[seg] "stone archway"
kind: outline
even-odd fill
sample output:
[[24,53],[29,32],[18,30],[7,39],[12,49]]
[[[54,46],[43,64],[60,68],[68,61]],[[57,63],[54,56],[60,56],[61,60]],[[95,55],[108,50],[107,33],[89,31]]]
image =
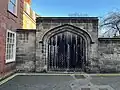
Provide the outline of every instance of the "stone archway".
[[[84,30],[79,28],[72,25],[66,24],[67,25],[62,25],[58,27],[54,28],[50,30],[46,33],[44,35],[42,40],[43,42],[43,53],[45,53],[45,56],[42,57],[45,59],[45,63],[47,66],[47,70],[75,70],[73,71],[78,70],[78,71],[80,70],[84,71],[86,69],[89,53],[88,53],[90,49],[90,44],[93,42],[91,37],[89,33]],[[66,41],[63,40],[65,39]],[[64,48],[63,50],[61,49]],[[59,39],[61,40],[58,40]]]

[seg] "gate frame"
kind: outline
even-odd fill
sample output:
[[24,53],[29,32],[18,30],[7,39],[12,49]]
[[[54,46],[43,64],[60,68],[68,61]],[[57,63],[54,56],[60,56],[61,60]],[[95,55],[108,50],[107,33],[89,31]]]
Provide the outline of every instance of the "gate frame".
[[90,54],[88,53],[90,50],[91,43],[92,45],[94,43],[92,38],[90,34],[85,30],[69,24],[63,24],[65,25],[61,25],[50,30],[43,35],[42,40],[42,53],[44,54],[43,57],[45,60],[45,62],[44,62],[46,66],[47,71],[49,71],[48,66],[48,42],[51,37],[60,33],[67,32],[65,31],[70,32],[82,37],[85,41],[86,47],[85,45],[86,49],[86,64],[84,69],[83,67],[84,70],[82,71],[86,71],[87,66],[88,66]]

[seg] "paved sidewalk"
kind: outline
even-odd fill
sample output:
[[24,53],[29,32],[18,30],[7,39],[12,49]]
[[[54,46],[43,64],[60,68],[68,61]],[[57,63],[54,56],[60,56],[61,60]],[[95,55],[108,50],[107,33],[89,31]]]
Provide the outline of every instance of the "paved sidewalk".
[[9,80],[5,83],[1,85],[0,86],[0,90],[120,90],[120,75],[85,75],[87,74],[83,75],[77,74],[78,75],[70,74],[60,74],[62,75],[56,74],[57,75],[53,74],[40,74],[42,75],[38,74],[32,74],[28,75],[26,74],[20,75],[18,74],[13,77],[13,78]]

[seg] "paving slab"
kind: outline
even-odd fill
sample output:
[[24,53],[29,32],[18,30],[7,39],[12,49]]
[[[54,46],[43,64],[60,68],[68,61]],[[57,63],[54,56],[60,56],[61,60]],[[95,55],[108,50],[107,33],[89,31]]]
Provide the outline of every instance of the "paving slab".
[[98,75],[90,75],[70,74],[66,75],[68,74],[29,74],[31,75],[27,74],[22,74],[24,75],[16,74],[18,75],[10,76],[12,77],[2,82],[0,86],[0,90],[120,90],[120,75],[116,76],[118,75],[113,76],[115,75],[108,76],[110,75],[103,76],[105,75],[102,76]]

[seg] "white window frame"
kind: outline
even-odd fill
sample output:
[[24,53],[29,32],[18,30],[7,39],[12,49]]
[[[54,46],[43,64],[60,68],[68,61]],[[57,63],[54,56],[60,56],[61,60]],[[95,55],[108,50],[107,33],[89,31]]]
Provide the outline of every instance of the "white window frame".
[[15,3],[16,8],[15,9],[15,13],[10,10],[9,7],[10,0],[8,2],[8,11],[9,11],[15,15],[17,16],[17,12],[18,4],[18,0],[16,0],[16,5]]
[[[6,35],[6,56],[5,54],[6,59],[5,62],[8,63],[16,61],[16,33],[10,30],[7,30]],[[14,41],[13,54],[13,58],[11,59],[7,59],[7,43],[8,45],[7,40],[8,36],[8,32],[14,34]]]

